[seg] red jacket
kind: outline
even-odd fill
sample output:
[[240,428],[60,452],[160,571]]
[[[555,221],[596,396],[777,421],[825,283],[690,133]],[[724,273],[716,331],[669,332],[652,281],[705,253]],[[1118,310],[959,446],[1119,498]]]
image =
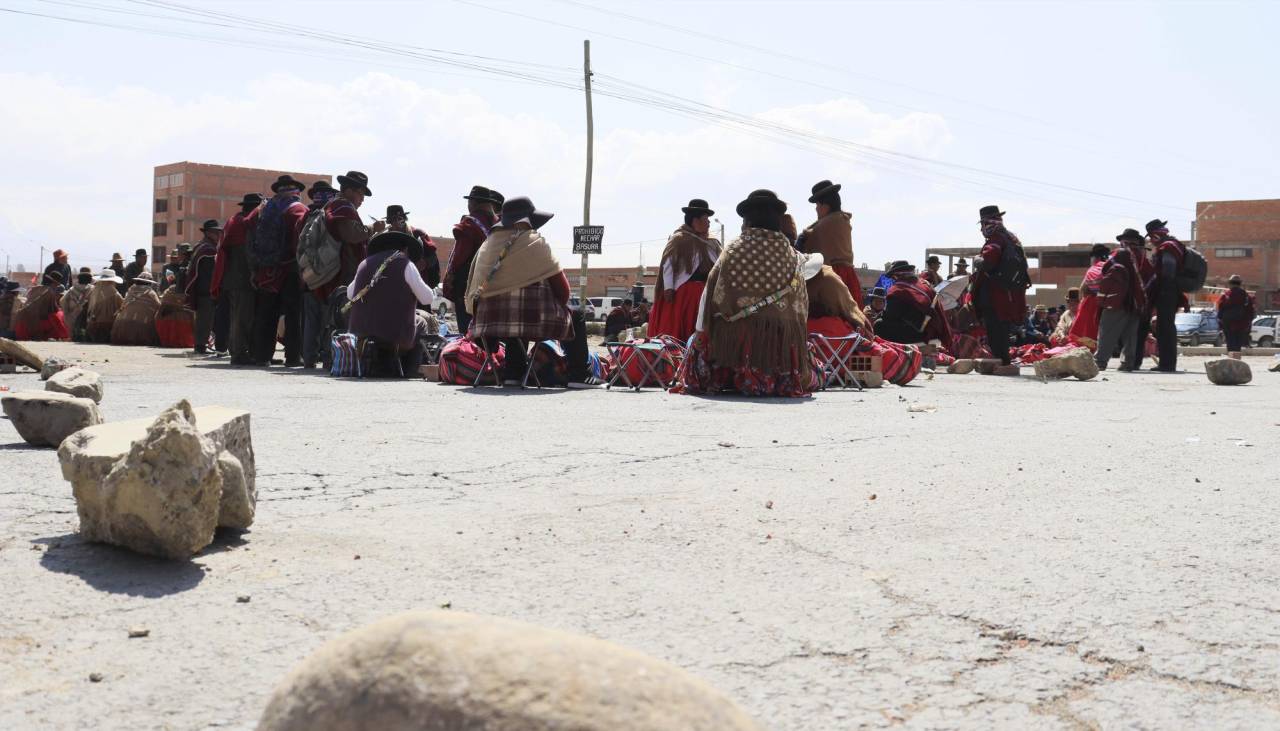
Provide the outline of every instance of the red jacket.
[[215,300],[219,295],[226,265],[227,249],[246,244],[249,221],[252,217],[256,221],[254,214],[257,209],[249,213],[239,212],[225,221],[223,233],[216,251],[214,269],[210,294]]
[[973,302],[977,310],[989,306],[1000,321],[1011,323],[1021,323],[1026,316],[1026,297],[1025,290],[1013,290],[1007,289],[988,277],[986,273],[994,271],[998,268],[1005,246],[1012,245],[1021,246],[1016,237],[1002,227],[987,238],[979,256],[983,263],[982,271],[975,274],[972,278],[974,293]]
[[[1227,292],[1219,296],[1216,307],[1219,319],[1220,328],[1225,332],[1237,333],[1242,332],[1249,332],[1252,328],[1252,322],[1256,314],[1255,300],[1243,288],[1231,287]],[[1242,317],[1229,321],[1222,319],[1224,306],[1242,310]]]
[[468,215],[463,217],[453,228],[454,247],[451,252],[443,279],[443,296],[455,304],[465,293],[472,261],[476,253],[488,235],[488,228],[474,217]]

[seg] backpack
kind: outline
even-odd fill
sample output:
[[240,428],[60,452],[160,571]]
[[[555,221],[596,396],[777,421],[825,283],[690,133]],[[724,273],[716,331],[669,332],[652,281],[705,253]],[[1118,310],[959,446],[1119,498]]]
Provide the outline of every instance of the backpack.
[[259,212],[256,225],[249,233],[246,245],[246,252],[251,268],[255,269],[279,264],[287,259],[288,244],[283,215],[284,209],[296,200],[280,200],[273,197]]
[[1014,241],[1006,241],[1002,247],[1000,259],[995,271],[989,273],[988,277],[1006,290],[1019,291],[1028,289],[1031,285],[1026,257],[1022,247]]
[[1184,254],[1181,266],[1176,274],[1175,279],[1179,291],[1186,293],[1195,293],[1204,287],[1208,270],[1207,262],[1203,255],[1198,250],[1184,246]]
[[299,238],[296,258],[302,280],[308,289],[315,289],[333,279],[339,273],[341,266],[341,252],[342,244],[329,233],[325,223],[324,208],[309,212],[305,218]]

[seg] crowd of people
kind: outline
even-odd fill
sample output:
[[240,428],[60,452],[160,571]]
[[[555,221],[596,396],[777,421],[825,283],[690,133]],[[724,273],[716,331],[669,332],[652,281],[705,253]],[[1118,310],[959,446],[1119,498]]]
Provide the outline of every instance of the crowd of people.
[[[570,306],[570,283],[540,229],[553,217],[524,196],[508,199],[495,190],[475,185],[464,198],[467,211],[453,227],[454,249],[442,265],[430,235],[411,225],[403,205],[388,205],[385,217],[365,223],[359,211],[372,193],[367,175],[354,170],[337,177],[338,187],[280,175],[268,196],[246,192],[230,219],[204,221],[198,244],[178,246],[156,281],[141,248],[127,267],[118,253],[98,274],[86,266],[73,275],[66,251],[56,251],[39,284],[19,298],[16,282],[0,281],[0,332],[22,339],[67,339],[99,343],[183,346],[244,366],[313,368],[328,363],[342,333],[397,362],[396,373],[414,373],[443,331],[432,312],[437,284],[452,306],[459,332],[485,354],[502,353],[502,382],[521,382],[530,343],[557,343],[572,386],[597,383],[601,368],[591,366],[583,312]],[[865,294],[853,265],[851,214],[842,208],[841,185],[825,179],[810,189],[815,221],[802,230],[774,191],[756,190],[735,206],[743,229],[727,246],[710,234],[713,212],[705,199],[691,199],[662,253],[652,306],[626,301],[605,317],[606,339],[616,339],[627,328],[648,323],[647,338],[678,344],[681,356],[675,392],[799,396],[817,389],[837,352],[879,355],[888,380],[904,384],[922,368],[975,356],[997,359],[1005,373],[1061,348],[1088,347],[1102,369],[1118,355],[1121,370],[1136,370],[1147,355],[1148,333],[1155,333],[1156,370],[1173,371],[1178,357],[1174,315],[1197,285],[1193,257],[1159,219],[1117,235],[1118,246],[1094,245],[1085,278],[1060,307],[1027,307],[1026,292],[1031,285],[1025,251],[997,205],[980,208],[978,222],[984,243],[971,268],[963,258],[945,280],[937,256],[927,258],[922,272],[906,260],[889,262],[881,279]],[[1230,351],[1238,355],[1256,308],[1237,275],[1217,305]]]

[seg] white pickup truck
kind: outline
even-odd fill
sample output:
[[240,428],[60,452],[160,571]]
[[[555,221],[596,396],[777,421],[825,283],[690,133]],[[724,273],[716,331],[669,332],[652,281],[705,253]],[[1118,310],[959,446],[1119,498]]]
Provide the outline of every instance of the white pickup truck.
[[1280,330],[1278,326],[1280,319],[1276,314],[1258,316],[1252,323],[1251,341],[1254,346],[1262,348],[1275,347],[1280,341]]

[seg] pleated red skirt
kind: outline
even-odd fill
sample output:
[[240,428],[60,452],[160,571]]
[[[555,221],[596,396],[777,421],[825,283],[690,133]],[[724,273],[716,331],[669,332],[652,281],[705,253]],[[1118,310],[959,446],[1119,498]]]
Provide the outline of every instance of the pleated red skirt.
[[686,342],[695,329],[698,310],[705,287],[705,281],[689,281],[677,288],[672,302],[665,302],[659,297],[650,312],[648,336],[652,338],[661,335],[668,335],[682,342]]
[[852,266],[845,264],[832,265],[832,269],[844,282],[848,288],[859,309],[864,307],[863,291],[855,270]]

